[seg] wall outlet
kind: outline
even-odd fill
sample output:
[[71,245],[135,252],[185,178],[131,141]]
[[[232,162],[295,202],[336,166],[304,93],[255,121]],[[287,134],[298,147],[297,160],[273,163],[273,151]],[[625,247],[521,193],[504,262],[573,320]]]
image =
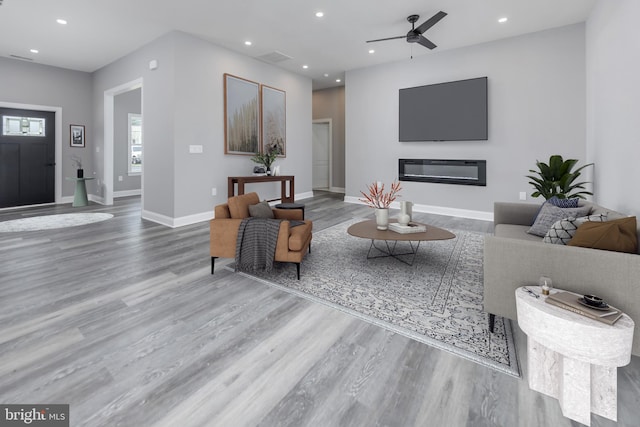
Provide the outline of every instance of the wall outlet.
[[211,196],[216,196],[217,194],[217,188],[212,188],[211,194],[213,195]]
[[522,200],[526,200],[526,192],[520,192],[519,195],[519,199]]
[[121,182],[123,181],[123,176],[118,176],[118,181]]

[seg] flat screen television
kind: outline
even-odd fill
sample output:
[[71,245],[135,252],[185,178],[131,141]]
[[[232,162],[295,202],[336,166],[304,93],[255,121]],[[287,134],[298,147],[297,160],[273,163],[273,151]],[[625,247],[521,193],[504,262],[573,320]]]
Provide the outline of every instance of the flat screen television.
[[445,141],[488,140],[488,130],[487,77],[476,78],[403,89],[399,89],[399,141]]

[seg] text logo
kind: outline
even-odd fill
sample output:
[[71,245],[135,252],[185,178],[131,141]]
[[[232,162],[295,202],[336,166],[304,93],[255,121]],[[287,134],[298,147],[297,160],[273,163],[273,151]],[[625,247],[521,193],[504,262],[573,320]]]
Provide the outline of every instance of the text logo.
[[33,427],[69,427],[69,404],[0,404],[0,427],[32,426]]

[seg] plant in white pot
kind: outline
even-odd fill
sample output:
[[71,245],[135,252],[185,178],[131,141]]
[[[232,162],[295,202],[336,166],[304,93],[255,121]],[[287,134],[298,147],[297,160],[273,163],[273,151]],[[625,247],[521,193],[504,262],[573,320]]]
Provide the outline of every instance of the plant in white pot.
[[397,198],[401,189],[400,182],[394,181],[391,185],[391,189],[385,193],[385,188],[384,184],[379,184],[375,182],[367,187],[368,194],[361,191],[361,193],[365,198],[358,199],[376,210],[375,212],[377,229],[382,230],[386,230],[388,227],[389,207]]

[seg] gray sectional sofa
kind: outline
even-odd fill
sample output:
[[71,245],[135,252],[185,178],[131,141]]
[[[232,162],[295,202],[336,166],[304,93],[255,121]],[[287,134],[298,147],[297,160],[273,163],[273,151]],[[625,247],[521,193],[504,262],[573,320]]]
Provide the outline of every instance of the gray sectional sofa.
[[[556,244],[543,243],[543,239],[526,232],[533,223],[540,208],[539,204],[496,202],[494,206],[494,235],[486,237],[484,248],[484,310],[489,313],[491,330],[496,315],[512,319],[517,318],[514,290],[521,286],[537,284],[540,276],[547,276],[552,279],[554,287],[582,294],[594,294],[602,297],[612,305],[622,310],[636,322],[632,353],[640,357],[640,255]],[[609,220],[627,216],[587,201],[580,200],[580,206],[591,206],[591,214],[607,213]],[[640,227],[637,232],[640,243]]]

